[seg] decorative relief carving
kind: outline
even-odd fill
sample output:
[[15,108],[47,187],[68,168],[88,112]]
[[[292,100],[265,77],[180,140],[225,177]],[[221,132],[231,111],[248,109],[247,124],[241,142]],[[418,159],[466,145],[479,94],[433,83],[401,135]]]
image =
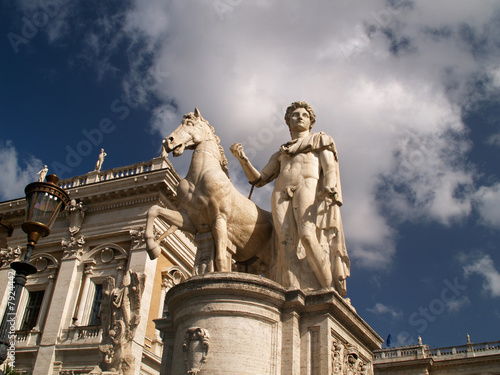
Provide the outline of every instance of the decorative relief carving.
[[361,357],[357,347],[335,337],[332,332],[332,347],[331,351],[332,365],[332,375],[370,375],[368,361]]
[[64,252],[63,255],[63,259],[69,259],[76,258],[80,257],[83,253],[83,247],[85,243],[85,239],[83,235],[81,235],[79,239],[75,239],[75,237],[71,237],[69,241],[63,239],[61,242],[61,245]]
[[70,205],[66,207],[66,215],[69,222],[69,231],[72,237],[80,231],[85,215],[86,207],[85,209],[84,204],[73,199],[70,203]]
[[208,353],[209,347],[209,334],[205,329],[197,327],[192,327],[187,330],[186,334],[186,338],[183,344],[184,357],[188,375],[200,374],[201,369],[204,362],[205,364]]
[[20,245],[15,248],[8,247],[7,249],[2,249],[0,252],[0,257],[1,267],[9,266],[12,262],[16,261],[21,256],[22,252]]
[[101,315],[103,330],[103,337],[99,349],[103,355],[103,359],[100,365],[100,369],[104,371],[115,371],[121,375],[130,375],[134,374],[135,360],[132,354],[132,341],[141,318],[140,311],[142,294],[144,289],[145,275],[141,273],[130,271],[124,276],[121,287],[115,287],[115,278],[108,276],[103,284],[103,296],[101,306]]
[[115,254],[113,249],[108,247],[103,248],[100,253],[101,261],[104,263],[108,263],[114,259]]
[[170,289],[174,286],[179,284],[187,279],[186,275],[180,270],[176,268],[173,267],[163,274],[162,272],[162,286],[166,288],[166,291]]
[[131,237],[132,243],[132,250],[133,250],[146,247],[145,246],[145,229],[144,227],[140,227],[136,229],[131,229],[129,232]]

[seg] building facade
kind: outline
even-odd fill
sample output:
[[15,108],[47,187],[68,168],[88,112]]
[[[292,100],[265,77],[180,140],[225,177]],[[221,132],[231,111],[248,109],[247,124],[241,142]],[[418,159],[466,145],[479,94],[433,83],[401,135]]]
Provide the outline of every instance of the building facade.
[[[17,371],[41,375],[98,373],[110,366],[132,366],[134,374],[159,374],[163,341],[152,320],[162,317],[164,296],[168,289],[190,276],[194,260],[195,246],[193,239],[178,230],[161,242],[162,255],[151,261],[146,251],[144,236],[147,210],[155,204],[171,207],[176,204],[176,187],[180,179],[167,157],[159,157],[147,162],[100,172],[96,171],[60,182],[61,187],[68,192],[72,202],[58,217],[49,236],[40,240],[30,261],[39,271],[29,277],[21,297],[16,316],[16,345],[14,366]],[[13,232],[0,252],[0,312],[4,314],[10,291],[9,282],[10,262],[23,258],[26,248],[26,235],[21,228],[25,213],[25,199],[21,198],[0,203],[0,217],[12,224]],[[128,344],[130,349],[129,358],[122,359],[119,365],[110,362],[110,357],[124,355],[116,352],[105,341],[119,337],[118,326],[108,322],[118,313],[122,313],[133,322],[134,330]],[[136,295],[137,303],[131,308],[132,294],[138,292],[133,280],[140,280],[140,293]],[[168,229],[168,225],[157,218],[155,225],[158,233]]]
[[[132,357],[133,375],[159,374],[164,346],[160,332],[156,328],[153,320],[164,317],[166,292],[191,276],[196,248],[194,240],[190,235],[176,231],[161,242],[162,254],[152,261],[147,254],[144,238],[147,211],[153,204],[171,208],[176,205],[176,188],[180,179],[169,160],[163,156],[149,161],[101,172],[90,172],[85,175],[61,181],[61,185],[70,195],[71,203],[59,216],[49,236],[40,240],[30,262],[37,267],[37,273],[28,277],[26,287],[21,296],[15,323],[17,336],[14,367],[18,372],[39,375],[53,375],[100,374],[109,355],[120,356],[106,350],[106,339],[110,337],[106,324],[106,301],[111,295],[116,306],[121,302],[120,308],[126,305],[122,300],[125,293],[133,293],[133,277],[141,279],[140,305],[129,313],[135,316],[133,336],[129,344]],[[429,374],[500,374],[500,342],[474,344],[469,341],[465,345],[447,348],[432,349],[421,343],[416,345],[374,351],[374,374],[414,375]],[[6,310],[10,290],[9,279],[11,262],[23,258],[26,247],[26,235],[21,228],[25,213],[26,203],[24,197],[0,203],[0,313]],[[168,229],[168,224],[156,218],[155,229],[158,235]]]
[[374,352],[374,374],[409,375],[449,375],[453,374],[482,375],[496,375],[500,374],[500,341],[475,344],[468,339],[465,345],[432,349],[427,345],[422,344],[421,339],[418,345],[405,346],[379,350]]

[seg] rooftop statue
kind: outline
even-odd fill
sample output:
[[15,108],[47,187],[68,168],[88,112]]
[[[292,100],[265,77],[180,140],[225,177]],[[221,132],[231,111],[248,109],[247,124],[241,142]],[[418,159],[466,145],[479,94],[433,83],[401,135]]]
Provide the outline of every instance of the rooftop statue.
[[346,249],[340,212],[342,198],[337,151],[333,139],[324,133],[312,133],[311,129],[315,122],[314,110],[306,102],[294,102],[288,108],[285,115],[285,121],[289,128],[292,140],[281,146],[279,151],[272,155],[267,165],[259,172],[250,162],[246,156],[242,145],[238,143],[232,144],[231,151],[238,160],[251,184],[258,187],[264,186],[274,180],[274,189],[272,195],[272,214],[277,240],[277,248],[273,279],[286,287],[314,290],[333,287],[343,297],[346,293],[346,279],[350,274],[350,262]]
[[[273,228],[271,214],[257,206],[251,201],[238,192],[228,177],[227,160],[213,127],[201,115],[197,108],[195,111],[184,115],[181,123],[176,130],[163,140],[165,151],[178,157],[182,155],[186,149],[194,149],[189,170],[186,176],[179,184],[177,188],[178,207],[172,209],[154,206],[148,211],[145,235],[148,252],[152,260],[161,253],[159,242],[178,228],[194,235],[198,246],[195,262],[194,274],[217,271],[228,272],[233,270],[232,260],[246,264],[246,269],[252,273],[268,275],[273,248]],[[158,238],[155,238],[154,221],[158,216],[172,227]]]
[[48,173],[48,169],[47,165],[44,165],[43,169],[40,170],[37,174],[39,175],[38,180],[38,182],[44,182],[47,174]]
[[100,154],[99,154],[97,162],[96,161],[95,171],[100,172],[104,161],[104,159],[107,155],[108,154],[104,152],[104,149],[101,149]]

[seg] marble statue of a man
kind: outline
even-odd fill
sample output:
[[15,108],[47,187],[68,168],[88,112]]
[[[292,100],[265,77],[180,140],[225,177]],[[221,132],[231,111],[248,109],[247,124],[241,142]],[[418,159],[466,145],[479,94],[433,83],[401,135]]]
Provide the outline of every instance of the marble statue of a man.
[[340,211],[342,200],[337,151],[333,139],[324,133],[312,133],[311,129],[315,121],[315,115],[311,107],[305,102],[294,102],[288,108],[285,115],[285,121],[289,128],[292,140],[281,146],[279,151],[273,155],[260,173],[250,162],[244,152],[242,145],[238,143],[232,144],[231,151],[239,161],[248,179],[253,185],[260,187],[275,180],[272,196],[272,215],[277,238],[277,255],[274,279],[286,287],[307,290],[314,290],[333,287],[343,297],[346,293],[346,279],[350,274],[350,261],[346,250]]

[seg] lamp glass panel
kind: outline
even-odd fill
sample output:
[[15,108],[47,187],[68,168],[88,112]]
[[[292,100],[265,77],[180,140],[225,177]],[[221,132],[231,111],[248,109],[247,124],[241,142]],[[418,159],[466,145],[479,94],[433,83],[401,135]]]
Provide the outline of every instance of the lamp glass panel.
[[50,229],[53,223],[56,216],[60,209],[63,202],[57,197],[47,192],[35,192],[27,197],[28,206],[29,208],[27,211],[26,221],[37,222],[41,223],[45,225]]

